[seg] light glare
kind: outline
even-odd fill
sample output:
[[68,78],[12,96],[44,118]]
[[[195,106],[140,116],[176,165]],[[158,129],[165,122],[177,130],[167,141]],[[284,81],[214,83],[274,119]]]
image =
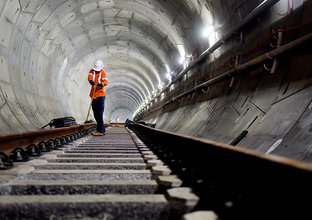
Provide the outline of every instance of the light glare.
[[161,82],[160,82],[158,86],[159,89],[162,89],[163,86]]
[[204,37],[208,37],[213,33],[215,32],[215,28],[212,24],[211,26],[206,27],[204,31],[203,30],[203,35]]
[[168,72],[166,75],[166,76],[169,80],[171,78],[171,74]]
[[185,60],[185,57],[181,57],[179,61],[181,65],[182,64],[183,64]]

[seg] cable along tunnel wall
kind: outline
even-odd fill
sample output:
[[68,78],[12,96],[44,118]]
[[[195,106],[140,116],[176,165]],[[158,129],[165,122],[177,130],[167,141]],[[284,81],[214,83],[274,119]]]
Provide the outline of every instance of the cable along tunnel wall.
[[[136,120],[142,120],[148,123],[157,124],[157,128],[206,139],[229,144],[243,131],[248,131],[248,135],[239,142],[239,146],[269,154],[276,154],[307,162],[312,161],[311,152],[311,138],[312,74],[310,62],[311,58],[311,41],[312,21],[306,6],[311,5],[311,1],[294,10],[291,14],[272,24],[275,13],[273,7],[255,19],[247,26],[240,30],[244,37],[244,41],[240,42],[241,38],[237,35],[224,43],[215,53],[189,70],[185,76],[175,82],[165,91],[163,95],[147,106],[141,113],[136,116]],[[281,38],[281,45],[277,48],[278,38]],[[271,67],[277,64],[277,68],[273,71]]]
[[[176,88],[162,101],[174,100],[173,104],[160,109],[142,119],[163,129],[230,144],[243,130],[248,130],[248,136],[238,144],[243,147],[269,153],[274,153],[306,161],[311,161],[311,64],[311,42],[289,54],[280,58],[275,74],[264,71],[264,67],[258,66],[249,71],[243,76],[232,75],[230,79],[213,86],[204,87],[176,101],[175,96],[188,90],[211,78],[218,76],[220,72],[214,71],[234,55],[250,49],[279,29],[300,28],[285,32],[281,44],[283,45],[311,32],[311,25],[301,26],[310,22],[311,8],[311,1],[210,1],[208,5],[203,1],[68,1],[57,0],[51,1],[12,0],[0,2],[0,25],[3,30],[0,34],[0,133],[13,133],[37,129],[53,118],[71,115],[84,120],[89,102],[89,86],[85,78],[94,59],[101,57],[107,60],[107,68],[111,65],[110,82],[113,88],[108,88],[112,95],[107,97],[105,121],[109,119],[108,115],[118,108],[133,111],[151,95],[161,82],[167,83],[164,72],[178,70],[184,66],[176,63],[178,56],[193,54],[193,60],[202,55],[211,44],[208,39],[201,38],[198,33],[199,29],[210,22],[213,16],[215,24],[219,26],[216,41],[234,26],[244,21],[252,11],[260,5],[271,5],[242,27],[241,27],[212,54],[189,70],[181,79],[185,84],[176,81],[172,86]],[[237,62],[241,64],[261,54],[269,52],[278,43],[273,39],[249,54],[244,54]],[[270,68],[274,60],[265,62],[266,68]],[[235,59],[224,67],[235,66]]]

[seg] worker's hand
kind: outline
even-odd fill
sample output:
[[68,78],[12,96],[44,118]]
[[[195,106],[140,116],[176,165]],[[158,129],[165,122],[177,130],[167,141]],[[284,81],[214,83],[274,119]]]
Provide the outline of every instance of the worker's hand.
[[101,87],[105,86],[101,83],[100,83],[96,86]]
[[94,86],[95,84],[93,80],[90,80],[89,83]]

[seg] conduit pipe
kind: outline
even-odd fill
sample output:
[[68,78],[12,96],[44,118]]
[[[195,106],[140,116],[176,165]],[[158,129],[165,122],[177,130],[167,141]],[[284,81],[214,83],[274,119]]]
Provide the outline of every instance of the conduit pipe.
[[169,104],[175,100],[194,92],[198,90],[216,83],[226,79],[226,78],[242,74],[243,73],[242,71],[261,63],[267,60],[268,59],[274,58],[287,52],[292,50],[305,43],[310,43],[308,42],[312,40],[312,33],[310,33],[293,41],[273,50],[269,52],[259,56],[243,64],[237,65],[236,67],[229,70],[220,75],[197,86],[193,88],[174,97],[176,99],[172,100],[169,100],[159,107],[145,114],[144,116],[148,115],[160,109]]
[[200,62],[204,59],[210,54],[212,53],[225,43],[225,42],[231,38],[234,33],[239,31],[241,29],[253,19],[268,8],[272,6],[280,0],[265,0],[252,11],[245,17],[236,25],[231,29],[219,40],[213,45],[207,49],[198,57],[193,61],[184,69],[179,73],[173,81],[172,81],[159,92],[146,106],[150,103],[154,101],[156,99],[165,91],[170,88],[170,86],[178,80],[191,69],[195,65]]

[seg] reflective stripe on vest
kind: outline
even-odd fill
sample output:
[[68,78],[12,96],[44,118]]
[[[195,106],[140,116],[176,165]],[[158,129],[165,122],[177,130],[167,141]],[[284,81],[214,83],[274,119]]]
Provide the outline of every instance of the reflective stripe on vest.
[[100,71],[98,80],[98,84],[101,83],[101,79],[102,71]]

